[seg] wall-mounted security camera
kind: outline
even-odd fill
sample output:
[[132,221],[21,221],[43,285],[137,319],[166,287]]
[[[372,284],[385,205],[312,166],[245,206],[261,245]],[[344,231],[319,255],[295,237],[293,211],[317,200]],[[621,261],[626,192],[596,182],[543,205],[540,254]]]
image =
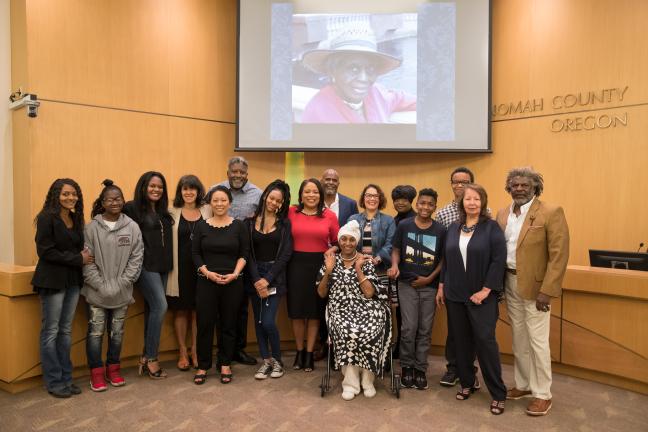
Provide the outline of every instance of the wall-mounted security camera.
[[16,110],[26,106],[27,108],[27,115],[32,118],[37,117],[38,113],[38,108],[40,104],[37,98],[37,94],[25,94],[25,95],[15,100],[10,100],[9,108],[12,110]]

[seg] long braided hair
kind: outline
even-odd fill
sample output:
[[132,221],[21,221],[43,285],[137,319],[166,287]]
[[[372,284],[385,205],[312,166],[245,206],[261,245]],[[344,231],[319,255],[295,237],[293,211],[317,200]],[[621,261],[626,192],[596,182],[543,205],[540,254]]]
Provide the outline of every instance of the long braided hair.
[[59,215],[61,211],[60,196],[64,185],[70,185],[75,189],[78,198],[74,210],[69,213],[71,217],[74,225],[75,230],[82,232],[84,227],[84,210],[83,197],[81,189],[77,182],[69,178],[59,178],[52,183],[47,194],[42,208],[33,221],[35,225],[39,217],[47,215]]
[[276,214],[276,224],[279,225],[287,216],[290,205],[291,198],[289,185],[285,182],[277,178],[266,187],[261,196],[257,207],[252,219],[255,222],[258,217],[261,216],[260,225],[260,229],[263,230],[265,222],[265,210],[267,197],[272,191],[277,190],[281,192],[283,197],[283,201],[282,205],[278,210]]
[[124,200],[124,196],[120,186],[114,185],[113,181],[109,179],[105,179],[102,183],[104,187],[98,197],[94,202],[92,207],[91,216],[93,218],[97,215],[105,213],[105,209],[103,206],[103,201],[105,197],[106,193],[112,190],[117,190],[121,196],[122,200]]

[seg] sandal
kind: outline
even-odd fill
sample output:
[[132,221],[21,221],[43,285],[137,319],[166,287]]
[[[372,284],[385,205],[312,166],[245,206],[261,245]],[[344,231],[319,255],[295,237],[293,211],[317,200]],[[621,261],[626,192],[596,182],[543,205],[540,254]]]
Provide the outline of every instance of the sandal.
[[471,395],[475,390],[474,387],[470,387],[472,388],[462,388],[458,391],[456,395],[456,399],[461,401],[469,399]]
[[504,413],[505,407],[505,401],[499,401],[493,400],[490,406],[490,410],[491,414],[496,415],[500,415]]
[[202,373],[197,373],[194,377],[194,384],[199,385],[201,385],[205,383],[206,381],[206,376],[207,376],[206,372]]
[[223,373],[221,368],[221,373],[220,382],[223,384],[228,384],[232,382],[233,376],[231,372],[231,368],[229,373]]
[[158,368],[155,372],[151,371],[150,365],[153,363],[158,363],[158,359],[156,358],[154,359],[148,359],[146,364],[144,366],[145,369],[148,374],[149,378],[157,380],[158,379],[164,379],[168,376],[164,370],[158,364]]
[[178,370],[183,371],[187,371],[190,369],[191,365],[189,361],[186,348],[182,349],[181,347],[180,351],[179,358],[177,365]]

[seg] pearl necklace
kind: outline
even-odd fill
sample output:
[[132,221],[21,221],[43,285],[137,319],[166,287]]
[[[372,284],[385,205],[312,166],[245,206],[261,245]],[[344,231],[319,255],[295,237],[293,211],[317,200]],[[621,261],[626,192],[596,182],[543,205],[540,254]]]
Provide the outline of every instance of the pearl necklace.
[[349,258],[345,258],[340,255],[342,259],[342,260],[347,262],[355,260],[357,256],[357,250],[356,250],[354,255],[353,256]]

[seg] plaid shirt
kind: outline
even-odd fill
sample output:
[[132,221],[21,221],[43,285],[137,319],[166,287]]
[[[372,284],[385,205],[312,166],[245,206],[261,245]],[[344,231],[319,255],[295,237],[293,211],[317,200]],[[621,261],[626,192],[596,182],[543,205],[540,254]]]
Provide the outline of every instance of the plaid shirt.
[[262,192],[259,188],[250,182],[246,182],[244,186],[238,190],[231,189],[228,179],[210,188],[211,189],[217,186],[224,186],[228,188],[232,194],[232,203],[229,211],[229,215],[238,220],[243,220],[254,215],[260,199]]
[[437,211],[435,218],[436,221],[442,224],[447,228],[454,222],[459,219],[459,213],[458,206],[457,202],[453,200],[452,202],[444,207]]

